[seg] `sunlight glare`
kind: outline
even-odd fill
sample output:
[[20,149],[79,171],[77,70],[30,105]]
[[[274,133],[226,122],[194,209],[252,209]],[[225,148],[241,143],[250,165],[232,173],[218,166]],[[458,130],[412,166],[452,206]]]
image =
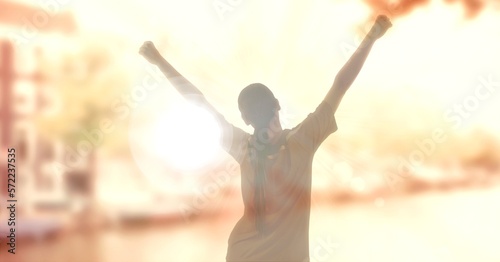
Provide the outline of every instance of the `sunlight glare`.
[[171,110],[159,117],[157,121],[154,125],[153,142],[153,152],[159,157],[173,167],[183,170],[191,170],[200,168],[210,163],[216,155],[219,145],[220,133],[220,129],[212,115],[202,108],[192,105],[180,105],[175,107],[175,110]]

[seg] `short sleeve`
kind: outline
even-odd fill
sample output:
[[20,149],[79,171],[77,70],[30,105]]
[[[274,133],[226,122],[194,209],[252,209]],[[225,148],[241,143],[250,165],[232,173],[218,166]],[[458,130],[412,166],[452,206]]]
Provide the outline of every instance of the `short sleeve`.
[[219,125],[221,129],[221,145],[224,150],[229,154],[240,164],[243,159],[244,155],[246,151],[250,134],[235,126],[230,123],[221,115],[219,115],[218,118]]
[[294,138],[302,147],[315,151],[328,136],[333,133],[338,129],[336,121],[334,115],[333,107],[324,100],[316,109],[313,113],[311,113],[297,126],[291,131],[290,136]]

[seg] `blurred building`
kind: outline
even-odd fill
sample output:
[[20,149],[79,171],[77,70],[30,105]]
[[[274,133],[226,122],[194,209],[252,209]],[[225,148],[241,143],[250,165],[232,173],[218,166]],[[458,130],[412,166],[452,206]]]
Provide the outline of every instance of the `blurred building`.
[[[72,199],[92,199],[95,161],[94,154],[87,158],[81,167],[68,170],[54,168],[56,163],[64,163],[65,149],[63,142],[48,139],[41,136],[35,124],[35,118],[53,106],[50,96],[56,91],[52,89],[51,85],[55,80],[48,78],[40,73],[39,59],[44,51],[42,46],[37,46],[37,38],[54,37],[54,35],[70,37],[76,30],[75,22],[71,13],[63,12],[57,13],[41,7],[36,7],[0,0],[0,28],[5,28],[8,34],[0,33],[0,136],[0,147],[2,151],[2,159],[6,159],[7,148],[15,147],[16,151],[16,198],[20,200],[17,210],[18,217],[34,218],[38,219],[37,213],[56,213],[60,211],[66,212],[72,208]],[[0,198],[7,198],[7,173],[3,172],[2,184]],[[0,163],[2,170],[6,170],[6,160]]]

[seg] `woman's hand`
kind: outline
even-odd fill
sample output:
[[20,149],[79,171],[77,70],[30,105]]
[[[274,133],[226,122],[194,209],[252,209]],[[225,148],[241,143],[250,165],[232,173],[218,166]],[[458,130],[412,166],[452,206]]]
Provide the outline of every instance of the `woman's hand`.
[[382,37],[392,25],[391,21],[390,20],[387,16],[383,15],[379,15],[376,20],[375,23],[369,32],[367,36],[371,38],[372,40],[376,40]]
[[163,58],[155,46],[152,41],[146,41],[141,47],[139,51],[139,55],[140,54],[148,61],[153,64],[158,65],[158,64]]

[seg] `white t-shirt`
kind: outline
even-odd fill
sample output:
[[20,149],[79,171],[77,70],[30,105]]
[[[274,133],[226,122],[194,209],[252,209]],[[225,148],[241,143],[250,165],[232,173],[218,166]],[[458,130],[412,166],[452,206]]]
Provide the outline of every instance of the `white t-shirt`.
[[251,135],[223,120],[222,126],[223,134],[223,146],[230,155],[240,164],[241,174],[241,186],[244,205],[244,214],[235,226],[229,238],[226,258],[228,262],[272,261],[303,262],[309,262],[309,226],[311,191],[311,180],[313,156],[319,146],[329,135],[337,130],[337,126],[332,108],[327,102],[323,101],[307,118],[294,128],[287,131],[286,144],[272,159],[267,159],[270,163],[264,187],[266,208],[263,215],[263,220],[267,230],[263,233],[259,233],[256,227],[254,198],[255,186],[254,180],[255,176],[254,168],[250,159],[248,144]]

